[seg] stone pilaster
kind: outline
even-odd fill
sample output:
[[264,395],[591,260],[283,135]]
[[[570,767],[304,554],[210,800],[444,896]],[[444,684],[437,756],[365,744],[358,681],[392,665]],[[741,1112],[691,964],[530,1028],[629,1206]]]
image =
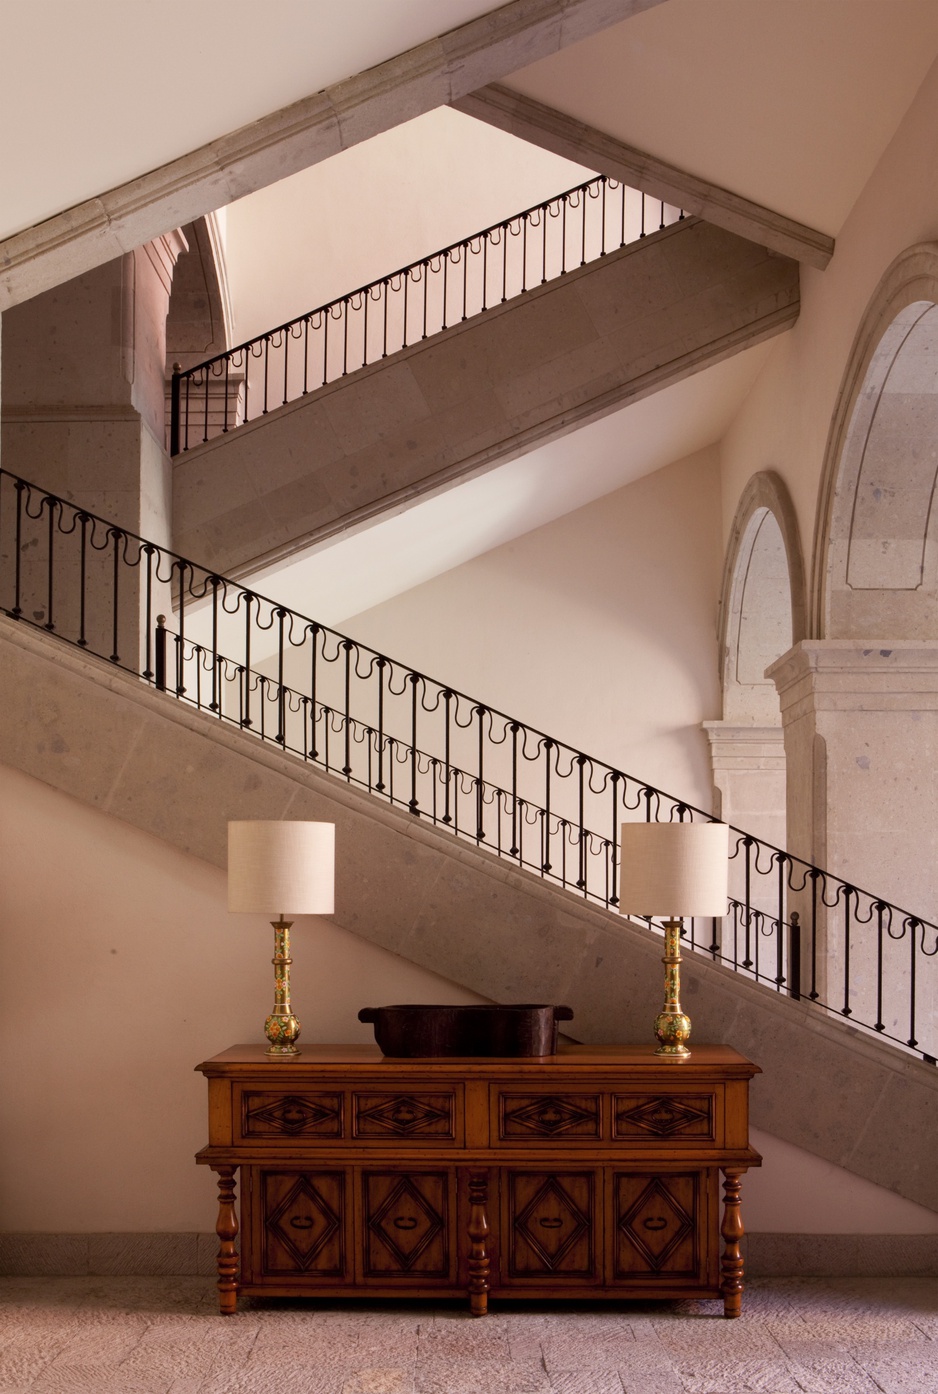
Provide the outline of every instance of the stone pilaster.
[[739,724],[727,721],[706,721],[703,726],[709,740],[715,793],[715,811],[722,820],[753,834],[778,847],[784,848],[786,835],[785,817],[786,799],[785,774],[786,767],[782,725]]

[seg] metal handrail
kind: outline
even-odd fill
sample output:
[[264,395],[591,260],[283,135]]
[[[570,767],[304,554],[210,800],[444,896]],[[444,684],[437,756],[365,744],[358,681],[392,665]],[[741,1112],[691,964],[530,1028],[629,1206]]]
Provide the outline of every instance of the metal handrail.
[[173,372],[171,387],[170,453],[175,456],[376,361],[505,301],[684,218],[683,211],[601,175],[470,235],[202,362]]
[[[222,721],[228,722],[595,904],[618,909],[619,825],[623,820],[712,821],[712,816],[497,709],[0,469],[0,609],[13,618],[66,640]],[[686,921],[686,945],[762,985],[838,1016],[934,1063],[938,1052],[933,1009],[938,999],[938,926],[731,825],[731,901],[723,919]],[[175,629],[169,630],[158,611],[168,611],[176,597]]]

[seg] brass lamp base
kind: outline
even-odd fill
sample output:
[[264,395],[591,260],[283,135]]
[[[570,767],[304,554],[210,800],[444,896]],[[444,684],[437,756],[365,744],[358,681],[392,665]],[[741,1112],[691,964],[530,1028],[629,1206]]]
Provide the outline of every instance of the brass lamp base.
[[656,1055],[674,1059],[685,1059],[692,1055],[686,1044],[691,1034],[691,1020],[681,1009],[679,966],[681,962],[680,944],[681,918],[665,920],[665,953],[662,961],[665,966],[665,1000],[662,1010],[656,1018],[654,1029],[659,1044]]
[[275,1004],[272,1012],[265,1020],[265,1033],[270,1043],[266,1052],[268,1056],[275,1058],[290,1058],[300,1055],[295,1043],[299,1036],[301,1028],[298,1019],[293,1015],[290,1000],[290,930],[293,925],[282,918],[272,923],[275,937],[275,951],[273,961],[275,980]]

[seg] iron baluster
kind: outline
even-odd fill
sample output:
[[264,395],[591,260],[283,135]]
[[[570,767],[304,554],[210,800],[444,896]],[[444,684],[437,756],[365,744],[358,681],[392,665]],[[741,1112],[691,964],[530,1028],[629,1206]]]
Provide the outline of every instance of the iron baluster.
[[179,559],[179,631],[176,638],[177,653],[176,670],[176,693],[178,697],[182,697],[186,690],[184,682],[184,668],[185,654],[184,650],[185,634],[185,596],[187,563]]
[[618,869],[617,851],[619,836],[619,805],[618,786],[620,775],[614,771],[611,778],[612,806],[611,835],[609,840],[611,867],[611,893],[608,904],[616,908],[619,904],[617,885]]
[[206,370],[204,374],[203,429],[203,444],[208,438],[209,412],[209,393],[210,371]]
[[223,433],[227,433],[229,428],[228,423],[229,401],[230,389],[230,358],[226,356],[225,361],[224,386],[223,389],[224,396],[223,411]]
[[801,960],[802,945],[801,934],[800,916],[798,911],[792,911],[790,916],[789,937],[789,993],[793,1000],[800,1000],[802,975]]
[[643,191],[640,196],[641,198],[641,223],[640,238],[645,238],[645,207],[646,197]]
[[151,659],[152,639],[151,635],[152,619],[152,557],[155,549],[151,544],[147,544],[142,550],[141,555],[146,555],[145,606],[144,631],[145,637],[145,665],[142,675],[148,682],[152,677]]
[[307,395],[308,391],[309,355],[309,340],[310,316],[306,315],[303,321],[303,386],[302,395]]
[[578,889],[585,890],[586,886],[586,856],[584,806],[584,771],[586,760],[584,755],[580,754],[577,758],[578,772],[578,874],[576,885]]
[[351,655],[353,648],[352,642],[346,638],[343,645],[345,655],[344,668],[344,716],[343,720],[344,748],[344,762],[342,768],[342,772],[348,781],[351,775],[351,749],[350,744],[351,736],[350,701],[351,671]]
[[852,1015],[852,1009],[850,1005],[850,961],[851,941],[850,904],[852,887],[845,886],[844,891],[844,1003],[841,1014],[848,1017]]
[[21,561],[23,553],[22,534],[23,497],[26,487],[22,481],[18,480],[15,485],[16,497],[15,539],[14,550],[14,603],[11,613],[14,618],[20,618],[23,614],[21,605],[22,593]]
[[882,1032],[886,1028],[883,1019],[883,969],[884,925],[883,921],[885,906],[881,901],[876,904],[877,922],[876,977],[877,1010],[874,1028],[877,1032]]
[[180,452],[179,446],[180,438],[180,365],[174,362],[171,383],[170,439],[170,456],[177,456]]
[[[751,935],[752,923],[751,880],[751,856],[753,841],[750,837],[745,837],[743,843],[745,850],[745,890],[744,913],[745,941],[745,956],[743,960],[743,968],[750,969],[754,967],[758,977],[758,964],[753,964]],[[758,929],[756,939],[756,952],[758,955]]]
[[422,264],[423,294],[423,310],[422,339],[427,339],[427,334],[428,297],[429,279],[429,263],[425,260]]
[[543,844],[541,864],[542,873],[547,874],[551,870],[550,853],[550,823],[551,801],[551,753],[553,749],[553,743],[549,738],[542,743],[545,754],[545,795]]
[[817,1001],[819,996],[817,985],[817,887],[818,877],[816,872],[813,868],[810,873],[811,887],[811,989],[809,994],[810,1000]]
[[918,1044],[916,1036],[916,989],[917,985],[916,930],[923,927],[917,919],[910,917],[907,922],[910,938],[909,989],[909,1035],[905,1044],[914,1049]]
[[243,668],[243,691],[241,707],[241,726],[250,729],[252,725],[250,690],[251,658],[251,606],[253,598],[251,592],[242,592],[245,605],[245,641],[244,650],[245,656]]
[[519,722],[511,722],[510,729],[512,738],[511,773],[512,782],[511,793],[511,845],[509,851],[509,855],[520,858],[520,846],[518,832],[518,735],[520,728]]
[[269,366],[270,334],[265,334],[262,339],[263,375],[263,400],[262,415],[268,414],[269,374]]
[[476,785],[476,839],[479,843],[484,840],[484,728],[483,723],[487,709],[480,705],[475,708],[478,726],[478,755]]
[[53,608],[54,586],[54,540],[56,500],[48,495],[43,502],[48,505],[47,576],[46,619],[44,628],[51,633],[55,629]]
[[287,611],[282,607],[278,607],[276,614],[278,622],[278,677],[277,681],[278,695],[278,726],[276,738],[276,742],[282,746],[286,746],[285,711],[286,689],[284,683],[284,627]]
[[378,718],[377,741],[378,769],[378,779],[375,787],[380,792],[384,792],[384,720],[385,676],[386,661],[383,656],[377,659],[378,681]]
[[110,656],[110,661],[116,664],[120,663],[119,650],[119,592],[120,570],[120,543],[123,537],[122,532],[116,528],[111,530],[111,536],[114,543],[113,567],[112,642],[112,652]]
[[310,758],[314,760],[318,758],[316,735],[318,718],[317,711],[318,648],[318,637],[320,630],[318,625],[313,624],[307,628],[311,638],[311,671],[310,694],[310,710],[311,728],[310,737],[311,743],[309,751]]
[[509,226],[507,222],[502,225],[502,288],[501,303],[507,302],[507,275]]
[[785,867],[787,859],[784,854],[780,854],[777,859],[778,871],[778,891],[776,933],[776,975],[775,980],[776,986],[779,992],[786,983],[784,959],[784,946],[783,937],[785,918],[784,914],[785,886]]
[[214,712],[220,712],[219,687],[218,616],[218,594],[219,578],[213,574],[210,578],[212,590],[212,700],[209,708]]
[[420,813],[417,796],[417,766],[418,752],[417,729],[418,693],[419,677],[416,673],[412,672],[409,679],[411,687],[411,744],[410,755],[411,777],[411,795],[408,805],[409,811],[416,816]]
[[83,648],[87,646],[86,625],[87,541],[87,529],[89,521],[88,515],[83,512],[78,515],[80,528],[80,551],[79,606],[79,629],[78,646]]
[[161,614],[157,617],[157,626],[155,638],[155,686],[160,691],[166,692],[166,641],[165,616]]
[[450,790],[452,773],[451,760],[451,704],[453,696],[452,691],[444,690],[443,694],[445,715],[444,720],[444,765],[445,775],[444,798],[444,814],[442,822],[447,825],[451,822],[450,803]]

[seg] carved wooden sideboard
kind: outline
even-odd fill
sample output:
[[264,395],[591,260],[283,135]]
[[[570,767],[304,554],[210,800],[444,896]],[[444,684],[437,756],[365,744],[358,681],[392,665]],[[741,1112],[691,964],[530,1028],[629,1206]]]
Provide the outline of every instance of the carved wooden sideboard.
[[[234,1312],[238,1295],[469,1297],[473,1313],[484,1315],[488,1298],[723,1297],[725,1316],[738,1316],[742,1289],[740,1177],[761,1159],[748,1142],[748,1083],[759,1068],[728,1047],[696,1046],[688,1061],[661,1060],[649,1047],[568,1046],[552,1056],[534,1059],[389,1059],[374,1046],[307,1046],[296,1060],[270,1060],[259,1045],[234,1047],[199,1066],[209,1081],[209,1144],[196,1157],[219,1175],[219,1286],[221,1311]],[[240,1227],[235,1191],[240,1167]],[[719,1185],[723,1172],[724,1205],[721,1223]]]

